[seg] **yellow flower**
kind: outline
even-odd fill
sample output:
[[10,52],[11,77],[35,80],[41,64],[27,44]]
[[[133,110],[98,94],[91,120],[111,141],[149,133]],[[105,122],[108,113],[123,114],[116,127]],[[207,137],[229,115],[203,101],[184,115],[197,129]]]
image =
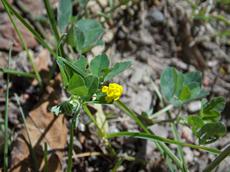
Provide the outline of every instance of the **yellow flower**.
[[115,100],[119,100],[119,99],[123,92],[123,87],[120,85],[116,83],[110,83],[109,86],[103,86],[101,90],[103,94],[104,92],[106,95],[105,100],[110,103],[111,102]]

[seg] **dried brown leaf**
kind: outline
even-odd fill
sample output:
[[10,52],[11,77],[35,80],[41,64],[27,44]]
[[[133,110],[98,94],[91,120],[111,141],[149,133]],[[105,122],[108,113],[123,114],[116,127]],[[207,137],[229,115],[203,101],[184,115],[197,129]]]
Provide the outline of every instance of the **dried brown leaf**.
[[[11,153],[12,160],[11,161],[11,172],[32,171],[36,170],[36,164],[39,169],[39,171],[43,171],[44,167],[44,144],[47,143],[49,152],[48,159],[48,171],[57,172],[62,171],[62,167],[61,162],[63,158],[63,151],[66,145],[67,131],[65,120],[63,116],[56,117],[52,113],[47,110],[49,104],[48,100],[38,106],[28,114],[30,115],[27,118],[25,123],[26,127],[21,130],[13,145],[13,149]],[[34,156],[36,160],[34,162],[33,156],[34,152]],[[30,145],[31,142],[32,151]]]

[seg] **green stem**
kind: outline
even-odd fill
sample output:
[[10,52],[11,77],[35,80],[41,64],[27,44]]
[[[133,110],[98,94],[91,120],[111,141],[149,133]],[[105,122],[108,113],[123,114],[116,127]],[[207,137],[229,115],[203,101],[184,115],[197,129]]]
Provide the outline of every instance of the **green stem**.
[[25,19],[9,4],[7,0],[1,0],[3,5],[4,5],[5,9],[7,7],[11,13],[15,15],[20,22],[28,29],[41,44],[44,47],[48,49],[50,53],[55,57],[53,58],[56,58],[56,54],[55,53],[42,37],[40,35]]
[[[146,133],[150,135],[154,135],[152,136],[156,135],[150,131],[141,121],[132,110],[129,109],[124,103],[119,100],[115,102],[116,107],[117,106],[133,119],[137,124],[138,126],[142,128],[145,132]],[[158,148],[159,149],[164,151],[164,153],[168,155],[175,163],[181,170],[183,167],[181,162],[174,154],[164,143],[156,141],[155,143]]]
[[175,140],[170,139],[158,136],[145,133],[141,132],[116,132],[118,133],[113,133],[107,134],[106,138],[111,138],[125,136],[138,138],[151,140],[154,141],[164,142],[165,143],[179,145],[185,147],[190,147],[196,149],[202,150],[215,154],[220,154],[221,152],[220,150],[213,148],[197,145],[186,143]]
[[50,22],[51,28],[54,34],[56,41],[58,42],[60,38],[58,31],[56,26],[57,26],[54,15],[53,11],[50,4],[49,0],[43,0],[43,2],[45,6],[48,17]]
[[[59,50],[60,47],[60,53],[63,58],[64,56],[64,49],[62,43],[59,41],[61,41],[61,39],[57,28],[57,24],[56,22],[54,13],[51,7],[51,5],[49,1],[50,0],[43,0],[43,2],[44,2],[47,13],[51,27],[52,30],[54,34],[56,41],[57,50]],[[60,42],[60,45],[59,43]]]
[[83,104],[82,107],[84,111],[89,117],[94,124],[97,128],[100,136],[103,137],[105,135],[103,131],[101,129],[97,123],[96,119],[94,117],[87,106],[87,104]]
[[221,161],[223,161],[226,157],[230,155],[230,145],[228,145],[227,148],[226,148],[217,156],[215,160],[210,163],[203,171],[204,172],[209,172],[211,171],[221,163]]
[[119,100],[118,100],[114,102],[116,106],[117,106],[127,114],[136,122],[138,126],[144,130],[145,132],[150,134],[151,133],[150,131],[142,122],[133,111],[128,108],[124,103]]
[[224,17],[226,16],[218,15],[212,15],[211,17],[215,18],[220,21],[224,22],[226,25],[230,26],[230,21],[226,18]]
[[88,108],[86,103],[85,102],[82,106],[82,107],[84,111],[89,117],[93,122],[94,124],[97,128],[100,136],[104,139],[105,139],[105,142],[105,143],[109,150],[112,155],[115,156],[116,154],[116,153],[109,141],[106,139],[104,138],[106,137],[106,133],[104,133],[98,124],[92,113],[90,112],[89,108]]
[[122,158],[118,158],[115,163],[114,167],[112,168],[111,172],[116,172],[119,170],[117,170],[120,166],[122,164],[123,160]]
[[[184,172],[187,172],[188,170],[186,163],[186,159],[185,161],[183,150],[181,145],[178,145],[177,148],[178,153],[181,160],[182,161],[183,169]],[[175,124],[173,123],[172,122],[171,126],[174,137],[176,141],[180,141],[180,139],[178,131]]]
[[174,106],[170,104],[171,105],[169,105],[157,112],[150,116],[150,119],[152,119],[156,117],[157,116],[161,115],[163,113],[167,112],[173,108]]
[[16,24],[13,19],[11,15],[10,10],[6,4],[4,2],[3,5],[4,6],[6,10],[10,20],[18,36],[20,42],[24,50],[25,50],[30,63],[31,63],[31,65],[35,74],[37,80],[40,85],[42,85],[42,81],[39,73],[34,63],[34,60],[31,54],[28,49],[27,45],[23,37],[21,32],[16,25]]
[[21,71],[13,70],[15,69],[4,68],[0,68],[0,71],[6,74],[20,76],[18,77],[22,77],[35,78],[35,75],[31,73]]
[[76,113],[75,113],[73,117],[71,122],[70,135],[70,139],[68,147],[68,157],[67,168],[67,172],[72,172],[72,159],[73,147],[74,131],[77,125],[78,120],[80,113],[80,112]]
[[[181,145],[177,145],[177,149],[178,153],[179,156],[181,161],[182,161],[183,168],[182,171],[187,172],[188,172],[187,164],[186,163],[186,159],[185,161],[183,150]],[[176,141],[180,141],[180,138],[179,133],[176,127],[176,125],[173,121],[173,123],[171,123],[171,126],[174,137]],[[167,111],[168,117],[169,119],[173,119],[172,118],[170,111]]]

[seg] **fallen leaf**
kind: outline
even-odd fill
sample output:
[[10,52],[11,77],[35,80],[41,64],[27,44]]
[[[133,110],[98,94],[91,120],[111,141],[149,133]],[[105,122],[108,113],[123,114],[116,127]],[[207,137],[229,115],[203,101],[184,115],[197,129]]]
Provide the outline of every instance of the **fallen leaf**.
[[[23,128],[13,144],[13,148],[11,154],[11,166],[10,171],[12,172],[31,171],[35,171],[36,164],[39,170],[40,171],[44,171],[45,164],[44,159],[44,144],[47,143],[49,155],[48,156],[48,171],[57,172],[62,171],[62,166],[61,162],[63,158],[63,151],[66,145],[67,133],[67,129],[65,120],[64,116],[55,116],[47,110],[49,103],[47,100],[32,110],[27,118],[25,123],[26,127]],[[35,156],[35,160],[33,159]]]
[[[7,50],[9,50],[10,45],[13,43],[13,51],[19,52],[23,49],[21,45],[18,37],[16,32],[13,27],[6,13],[1,13],[0,18],[0,49]],[[26,43],[28,48],[35,48],[33,47],[37,46],[37,42],[31,33],[17,20],[15,20],[16,22],[17,27],[21,32],[24,39]]]
[[38,71],[43,71],[41,70],[48,71],[49,71],[49,66],[51,62],[50,54],[48,50],[46,49],[42,49],[39,53],[35,60],[36,67]]

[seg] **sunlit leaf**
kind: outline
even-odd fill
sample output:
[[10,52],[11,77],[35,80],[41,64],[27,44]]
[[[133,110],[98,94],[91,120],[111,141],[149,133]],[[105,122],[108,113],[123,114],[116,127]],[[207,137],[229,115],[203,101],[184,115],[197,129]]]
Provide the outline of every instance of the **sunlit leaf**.
[[71,78],[69,82],[68,91],[70,93],[77,96],[86,96],[88,93],[88,88],[86,87],[84,79],[79,75],[78,74],[74,74]]
[[168,67],[162,74],[161,76],[160,83],[161,90],[163,95],[166,99],[168,101],[175,106],[180,106],[190,101],[207,96],[207,92],[202,89],[201,84],[201,76],[200,72],[191,72],[183,74],[172,67]]
[[86,52],[90,50],[92,48],[97,45],[101,45],[101,39],[104,32],[104,30],[102,26],[97,20],[91,19],[82,19],[78,21],[77,21],[75,25],[74,24],[70,31],[70,32],[68,35],[68,43],[74,47],[75,47],[77,51],[81,54]]
[[108,57],[104,54],[96,56],[92,61],[91,59],[90,65],[90,69],[92,73],[93,74],[99,77],[101,74],[101,73],[103,70],[108,68],[109,66],[109,61]]
[[93,75],[90,75],[86,77],[85,80],[86,86],[88,89],[88,97],[90,97],[97,91],[99,84],[98,77],[97,77]]
[[220,113],[224,110],[225,104],[225,99],[222,97],[218,97],[214,98],[210,101],[203,104],[202,103],[202,108],[200,113],[201,117],[205,120],[213,120],[215,121],[219,119],[220,117]]
[[70,20],[72,16],[72,0],[59,0],[58,13],[58,25],[61,32],[65,32],[64,31]]
[[199,143],[202,144],[207,144],[211,143],[215,141],[220,137],[224,135],[226,133],[226,129],[224,125],[222,123],[218,122],[213,122],[215,123],[208,123],[203,126],[199,131],[198,133],[197,131],[197,135],[199,139]]
[[124,62],[116,63],[109,73],[105,76],[105,81],[111,80],[112,78],[118,75],[124,71],[131,66],[131,62],[130,61],[126,61]]

